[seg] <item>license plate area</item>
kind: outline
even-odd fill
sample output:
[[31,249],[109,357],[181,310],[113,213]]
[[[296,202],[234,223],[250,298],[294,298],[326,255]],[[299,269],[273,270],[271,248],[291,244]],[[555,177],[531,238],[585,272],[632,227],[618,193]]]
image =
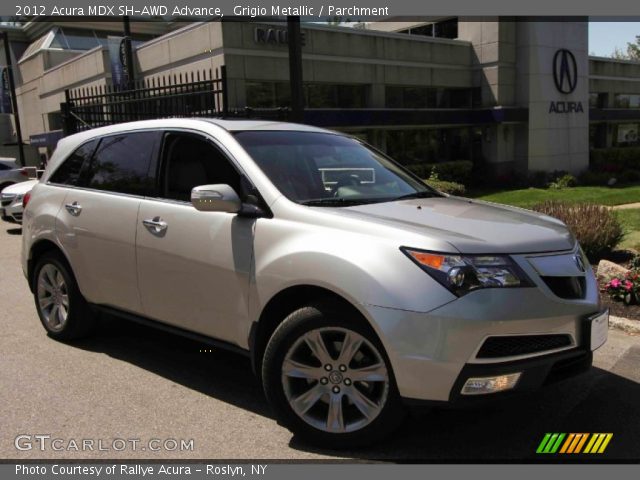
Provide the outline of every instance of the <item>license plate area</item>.
[[607,341],[609,324],[609,309],[605,310],[605,311],[590,317],[586,321],[586,328],[588,335],[585,336],[589,341],[589,347],[592,352],[602,346]]

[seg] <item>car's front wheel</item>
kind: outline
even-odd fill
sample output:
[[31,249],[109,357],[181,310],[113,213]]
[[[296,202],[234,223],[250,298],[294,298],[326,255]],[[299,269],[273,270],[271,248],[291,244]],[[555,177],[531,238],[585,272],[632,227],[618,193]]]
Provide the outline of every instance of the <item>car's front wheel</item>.
[[63,256],[57,252],[48,252],[38,259],[34,271],[33,282],[34,297],[37,311],[42,324],[50,336],[59,340],[73,340],[87,335],[93,327],[95,322],[95,314],[91,309],[80,292],[72,272]]
[[354,321],[339,309],[318,305],[302,308],[290,314],[276,330],[269,341],[264,355],[262,376],[266,395],[281,422],[295,433],[314,443],[337,448],[362,446],[377,441],[398,426],[403,416],[403,410],[388,359],[378,339],[369,326],[360,321]]

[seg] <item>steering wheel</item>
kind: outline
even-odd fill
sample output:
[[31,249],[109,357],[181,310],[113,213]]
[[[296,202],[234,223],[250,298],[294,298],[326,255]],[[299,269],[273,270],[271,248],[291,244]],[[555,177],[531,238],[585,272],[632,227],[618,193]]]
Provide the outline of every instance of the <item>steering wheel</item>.
[[343,174],[338,180],[335,185],[334,196],[337,196],[340,188],[347,186],[360,186],[361,182],[359,176],[356,174]]

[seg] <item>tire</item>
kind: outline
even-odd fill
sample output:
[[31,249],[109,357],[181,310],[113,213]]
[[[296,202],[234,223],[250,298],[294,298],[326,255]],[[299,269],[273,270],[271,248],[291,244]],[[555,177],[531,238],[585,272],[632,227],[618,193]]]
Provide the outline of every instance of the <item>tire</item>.
[[[349,448],[365,446],[382,439],[401,424],[404,412],[389,360],[378,338],[369,326],[359,318],[354,319],[342,309],[323,304],[302,307],[292,313],[279,325],[268,342],[263,359],[262,377],[265,394],[280,423],[310,443],[330,448]],[[362,380],[351,379],[358,375]]]
[[33,274],[34,300],[40,321],[50,337],[63,341],[79,339],[88,335],[95,325],[96,316],[80,292],[72,272],[65,258],[58,252],[47,252],[38,259]]

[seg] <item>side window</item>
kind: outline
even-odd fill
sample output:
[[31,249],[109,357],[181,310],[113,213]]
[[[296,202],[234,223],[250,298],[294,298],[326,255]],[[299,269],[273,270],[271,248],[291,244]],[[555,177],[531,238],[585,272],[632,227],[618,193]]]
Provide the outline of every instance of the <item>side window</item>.
[[0,163],[0,171],[7,170],[11,169],[10,168],[9,166],[2,163]]
[[242,196],[240,175],[223,153],[210,142],[205,139],[194,134],[170,133],[165,136],[163,152],[163,158],[159,192],[162,198],[185,201],[190,201],[191,190],[196,186],[208,184],[227,184],[234,188],[238,194]]
[[135,132],[104,137],[97,148],[87,172],[87,187],[94,189],[122,193],[140,195],[145,195],[150,192],[152,185],[152,180],[150,176],[150,163],[156,148],[159,132]]
[[83,165],[88,163],[95,149],[98,140],[92,140],[82,145],[71,154],[53,174],[50,179],[50,182],[60,184],[76,186],[80,184],[80,176]]

